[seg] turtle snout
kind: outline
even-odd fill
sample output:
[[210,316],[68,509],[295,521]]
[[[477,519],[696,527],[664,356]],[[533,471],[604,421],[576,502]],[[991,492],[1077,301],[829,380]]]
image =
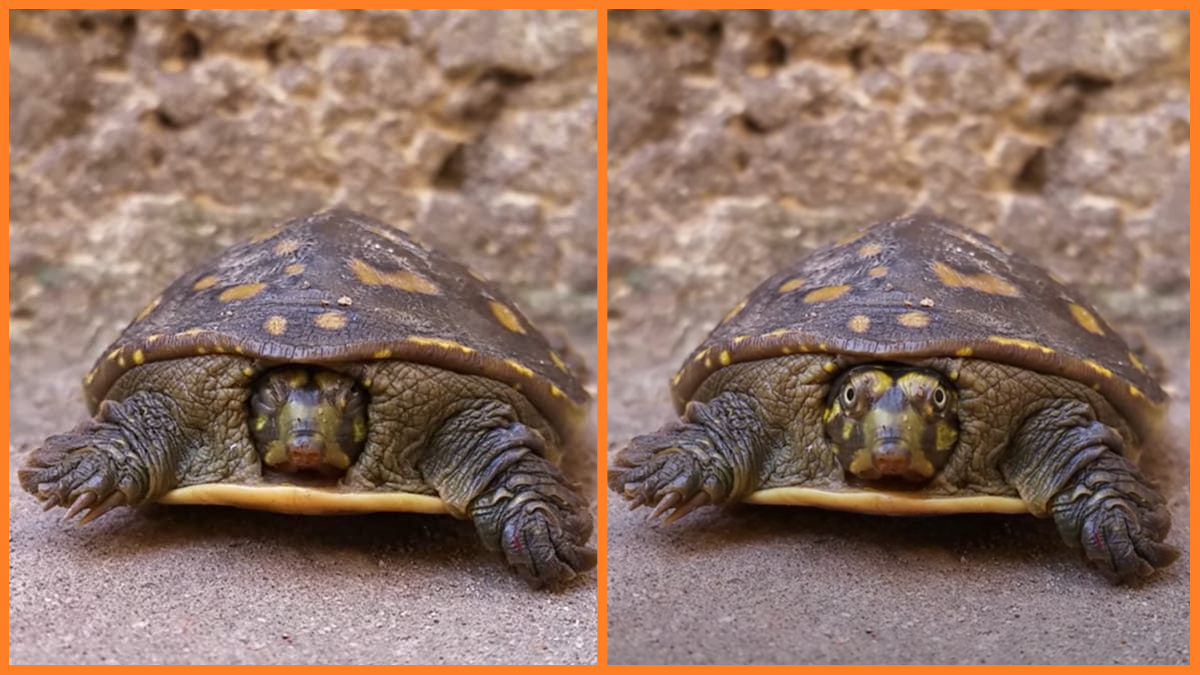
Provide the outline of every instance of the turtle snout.
[[912,454],[904,444],[899,442],[884,442],[873,453],[873,466],[881,476],[904,476],[912,471]]

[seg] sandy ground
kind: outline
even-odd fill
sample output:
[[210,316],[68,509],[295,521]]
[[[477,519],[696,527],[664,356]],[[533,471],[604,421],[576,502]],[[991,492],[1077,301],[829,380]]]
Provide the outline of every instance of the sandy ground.
[[[1168,540],[1185,551],[1177,564],[1138,587],[1114,587],[1084,565],[1079,555],[1061,544],[1052,522],[1025,516],[961,516],[920,519],[873,517],[800,508],[739,506],[729,510],[705,509],[662,529],[645,527],[646,508],[633,512],[609,493],[608,663],[1189,663],[1190,531],[1186,452],[1180,449],[1166,478],[1175,523]],[[666,421],[670,407],[664,390],[675,361],[649,366],[645,360],[614,358],[610,372],[610,456],[629,439]],[[1177,367],[1170,380],[1176,395],[1171,426],[1185,433],[1189,420],[1188,355],[1185,334],[1164,345]]]
[[222,508],[153,506],[138,512],[119,509],[82,528],[61,523],[62,508],[46,513],[18,486],[16,474],[22,456],[46,435],[75,425],[85,410],[75,381],[83,364],[57,367],[42,377],[31,377],[36,362],[28,355],[14,354],[9,471],[10,663],[595,663],[597,650],[596,575],[593,571],[559,593],[533,591],[480,544],[471,524],[446,517],[388,514],[349,517],[287,516]]

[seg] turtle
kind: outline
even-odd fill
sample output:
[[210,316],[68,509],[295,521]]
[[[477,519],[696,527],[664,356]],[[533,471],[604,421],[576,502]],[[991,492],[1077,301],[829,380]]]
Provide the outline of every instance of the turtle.
[[1146,576],[1176,560],[1179,551],[1164,542],[1172,520],[1163,496],[1137,467],[1142,448],[1152,446],[1168,405],[1167,395],[1124,341],[1079,294],[1051,273],[974,230],[926,211],[871,225],[815,252],[765,280],[728,312],[670,380],[677,418],[653,433],[636,436],[616,454],[608,470],[609,488],[665,525],[705,505],[728,506],[739,502],[806,506],[884,515],[929,515],[959,513],[1024,513],[1053,518],[1061,537],[1103,575],[1117,584]]
[[84,376],[84,391],[91,418],[34,448],[19,471],[20,484],[47,508],[67,507],[66,518],[88,522],[118,506],[149,504],[214,504],[298,514],[398,511],[447,514],[472,521],[485,547],[500,552],[509,565],[536,587],[559,586],[596,565],[590,503],[560,467],[566,453],[586,451],[585,429],[591,397],[547,339],[497,287],[458,262],[419,244],[402,229],[342,207],[288,220],[230,248],[182,276],[147,304]]

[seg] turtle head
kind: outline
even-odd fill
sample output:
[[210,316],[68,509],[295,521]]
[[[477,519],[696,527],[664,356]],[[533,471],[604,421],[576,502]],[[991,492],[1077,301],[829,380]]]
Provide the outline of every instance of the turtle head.
[[870,481],[899,478],[914,484],[928,482],[944,466],[958,439],[957,392],[943,376],[931,370],[901,366],[867,365],[851,369],[840,377],[830,391],[824,418],[826,432],[844,469],[858,478]]
[[251,399],[251,429],[259,453],[268,467],[285,472],[313,471],[329,475],[343,473],[356,459],[362,450],[366,439],[366,395],[351,377],[319,368],[286,367],[270,371],[256,382]]

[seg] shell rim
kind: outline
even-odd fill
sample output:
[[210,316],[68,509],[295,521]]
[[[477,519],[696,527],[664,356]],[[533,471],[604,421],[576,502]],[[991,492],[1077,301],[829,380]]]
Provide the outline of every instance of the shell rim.
[[439,497],[405,492],[352,492],[329,488],[288,485],[254,485],[206,483],[173,489],[157,500],[160,504],[226,506],[279,513],[307,515],[326,515],[383,512],[406,512],[432,514],[449,514],[449,509]]
[[[379,361],[403,361],[422,364],[461,374],[484,377],[512,386],[552,420],[560,420],[563,429],[572,430],[581,424],[592,401],[591,397],[574,376],[568,378],[574,386],[565,391],[527,367],[505,361],[445,339],[418,336],[387,342],[367,342],[350,347],[301,350],[260,340],[237,340],[225,334],[206,330],[193,335],[178,334],[165,336],[150,344],[145,339],[119,345],[100,358],[83,385],[89,408],[94,414],[111,387],[121,376],[140,365],[210,355],[230,355],[264,362],[266,366],[255,371],[286,364],[312,365],[360,363]],[[446,358],[456,348],[463,352],[462,357]]]
[[971,513],[992,514],[1026,514],[1030,512],[1027,504],[1017,497],[982,495],[937,497],[916,495],[902,492],[863,490],[849,491],[838,491],[799,487],[781,487],[759,490],[749,495],[743,501],[750,504],[784,506],[803,506],[868,514],[909,516],[967,514]]
[[985,340],[934,340],[921,343],[918,349],[911,344],[873,348],[867,340],[855,339],[855,346],[846,345],[850,340],[837,337],[821,340],[799,331],[777,331],[770,334],[741,338],[708,346],[693,352],[673,380],[671,389],[675,406],[679,413],[707,378],[721,369],[733,364],[763,360],[796,354],[823,354],[858,358],[907,360],[927,358],[956,358],[991,361],[1030,370],[1040,374],[1057,376],[1092,386],[1124,416],[1141,438],[1148,438],[1160,424],[1171,400],[1152,377],[1146,380],[1154,386],[1148,392],[1110,371],[1106,378],[1082,359],[1057,351],[1046,353],[1040,349],[1027,348]]

